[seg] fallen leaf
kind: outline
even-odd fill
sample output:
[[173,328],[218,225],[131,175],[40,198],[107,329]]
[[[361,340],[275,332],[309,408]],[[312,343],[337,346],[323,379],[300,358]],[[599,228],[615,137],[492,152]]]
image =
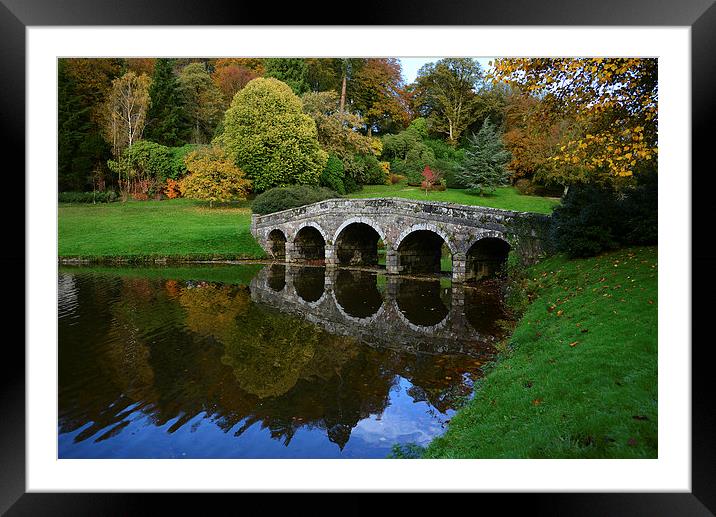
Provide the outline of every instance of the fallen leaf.
[[532,404],[536,406],[536,405],[540,405],[542,403],[542,399],[538,398],[532,401]]
[[578,343],[578,341],[575,341],[569,344],[570,347],[575,347]]
[[557,311],[556,315],[559,316],[561,316],[563,314],[563,310],[558,310],[560,311]]

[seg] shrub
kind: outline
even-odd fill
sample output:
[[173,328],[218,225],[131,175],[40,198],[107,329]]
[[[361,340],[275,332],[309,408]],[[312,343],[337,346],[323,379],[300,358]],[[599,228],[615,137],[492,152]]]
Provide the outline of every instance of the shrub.
[[344,182],[345,176],[345,172],[343,163],[336,155],[330,155],[326,165],[319,179],[319,184],[324,187],[326,187],[342,195],[346,194],[346,190]]
[[390,184],[396,184],[406,179],[406,177],[402,175],[393,173],[391,173],[389,177],[389,180]]
[[245,199],[252,183],[245,178],[244,173],[229,159],[221,148],[215,147],[198,152],[193,152],[188,155],[185,160],[189,173],[180,183],[180,190],[182,195],[189,198],[209,201],[211,206],[216,202],[222,202]]
[[253,202],[252,207],[253,212],[259,214],[263,215],[301,206],[332,198],[338,197],[337,193],[324,187],[316,187],[300,185],[289,187],[278,187],[270,189],[257,196]]
[[171,178],[167,178],[165,187],[164,188],[164,193],[168,199],[172,199],[176,198],[181,197],[180,182]]
[[225,115],[223,132],[215,139],[218,144],[225,148],[238,167],[245,171],[257,191],[263,191],[275,186],[298,184],[316,185],[328,159],[328,154],[320,148],[316,125],[312,117],[304,113],[302,103],[288,85],[274,78],[258,78],[251,81],[235,95]]
[[118,200],[118,196],[116,192],[112,190],[107,191],[87,192],[60,192],[58,196],[58,201],[62,203],[110,203]]
[[616,248],[619,244],[617,235],[620,224],[620,209],[615,192],[612,188],[589,185],[575,185],[570,188],[561,205],[555,208],[553,212],[549,236],[555,249],[565,253],[571,257],[583,257],[592,256],[604,251]]
[[561,205],[554,209],[550,229],[550,244],[558,251],[566,252],[570,257],[587,257],[624,245],[643,245],[656,244],[658,239],[658,189],[656,173],[638,179],[637,185],[617,190],[613,186],[575,185],[570,188]]
[[530,195],[534,194],[534,188],[531,181],[525,178],[517,180],[514,184],[515,189],[522,195]]

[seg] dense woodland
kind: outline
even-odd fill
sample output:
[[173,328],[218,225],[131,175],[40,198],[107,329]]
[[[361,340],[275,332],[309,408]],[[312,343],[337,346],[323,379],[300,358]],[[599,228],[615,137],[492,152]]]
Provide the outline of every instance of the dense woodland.
[[486,196],[500,185],[514,185],[521,193],[560,196],[574,187],[574,196],[591,189],[615,202],[626,194],[642,199],[646,187],[656,190],[658,84],[656,60],[624,58],[556,59],[497,59],[488,73],[472,58],[444,58],[422,66],[413,84],[403,82],[400,61],[393,58],[357,58],[87,59],[59,59],[58,68],[59,190],[68,201],[84,199],[81,192],[92,192],[92,200],[160,199],[184,196],[211,201],[227,201],[290,185],[319,185],[339,194],[354,192],[364,185],[404,183],[421,186],[426,190],[460,188]]

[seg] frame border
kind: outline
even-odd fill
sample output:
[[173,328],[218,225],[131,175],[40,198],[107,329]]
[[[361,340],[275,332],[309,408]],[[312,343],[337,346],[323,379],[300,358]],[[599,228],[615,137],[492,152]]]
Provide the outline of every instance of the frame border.
[[[547,3],[518,0],[482,5],[477,2],[468,5],[401,0],[382,5],[368,1],[354,16],[354,25],[538,25],[691,26],[692,120],[692,162],[714,171],[712,156],[707,156],[713,144],[714,106],[716,102],[716,0],[685,0],[655,5],[649,0],[605,0],[601,2],[557,0]],[[25,139],[25,79],[26,27],[40,25],[227,25],[227,20],[242,25],[290,24],[335,25],[317,12],[332,12],[327,7],[308,13],[301,5],[285,6],[280,13],[269,3],[211,2],[211,10],[201,0],[186,0],[180,7],[169,0],[154,0],[150,6],[141,0],[126,0],[120,4],[107,0],[0,0],[0,74],[4,79],[0,107],[0,119],[7,149],[22,149]],[[688,494],[666,493],[638,494],[509,494],[510,500],[530,508],[530,512],[593,515],[716,515],[716,444],[716,414],[707,355],[707,341],[701,346],[692,347],[692,492]],[[0,432],[0,511],[13,515],[98,513],[112,514],[145,513],[150,494],[92,494],[26,493],[25,436],[25,353],[9,339],[2,367],[0,406],[5,423]],[[692,275],[699,275],[699,284],[692,283],[692,324],[712,318],[708,295],[716,290],[713,271],[716,266],[716,252],[707,248],[712,234],[709,195],[714,184],[713,174],[701,173],[698,190],[692,190]],[[11,271],[23,270],[24,276],[12,275],[5,282],[13,294],[23,291],[23,304],[13,304],[25,320],[25,225],[5,225],[15,246],[6,251],[2,261]],[[25,184],[24,174],[9,191],[25,213]],[[504,506],[505,497],[478,493],[480,506],[489,503]],[[18,207],[4,203],[7,221],[17,219]],[[351,506],[370,511],[368,505],[358,503]],[[25,154],[18,162],[24,172]],[[24,325],[20,332],[25,342]]]

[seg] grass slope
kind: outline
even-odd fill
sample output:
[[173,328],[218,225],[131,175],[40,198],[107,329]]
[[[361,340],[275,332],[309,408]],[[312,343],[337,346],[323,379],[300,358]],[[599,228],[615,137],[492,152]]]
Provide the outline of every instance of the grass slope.
[[656,458],[657,450],[657,248],[647,247],[626,249],[589,259],[575,260],[555,256],[531,268],[525,287],[535,295],[510,339],[510,345],[494,367],[477,387],[475,397],[453,418],[445,435],[434,440],[422,456],[430,458]]
[[396,197],[418,200],[446,202],[474,206],[481,206],[526,212],[551,213],[552,209],[559,203],[559,199],[520,195],[513,187],[498,188],[494,195],[484,196],[470,194],[460,189],[448,189],[444,191],[433,191],[426,193],[418,187],[411,187],[402,183],[393,185],[365,185],[361,191],[347,195],[351,198]]
[[225,258],[260,258],[266,256],[250,232],[251,212],[246,203],[225,207],[210,208],[202,203],[184,199],[157,201],[133,201],[118,203],[90,205],[82,204],[60,204],[58,211],[58,252],[60,257],[107,257],[130,258],[165,257],[196,259]]

